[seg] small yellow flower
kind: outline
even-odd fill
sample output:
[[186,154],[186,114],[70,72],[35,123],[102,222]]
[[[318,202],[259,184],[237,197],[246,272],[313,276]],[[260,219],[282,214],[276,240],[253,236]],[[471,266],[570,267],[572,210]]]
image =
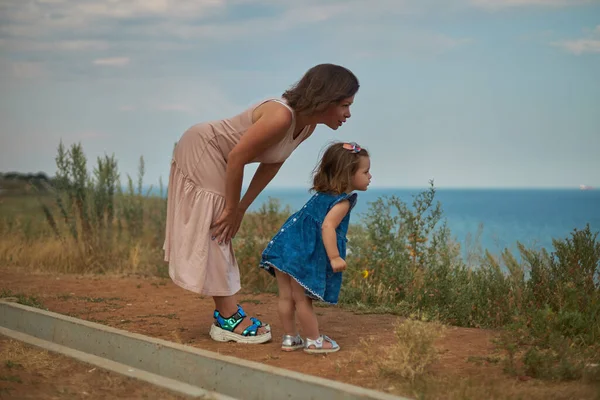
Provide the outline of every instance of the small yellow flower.
[[365,280],[369,275],[369,271],[367,270],[363,270],[362,272],[362,276]]

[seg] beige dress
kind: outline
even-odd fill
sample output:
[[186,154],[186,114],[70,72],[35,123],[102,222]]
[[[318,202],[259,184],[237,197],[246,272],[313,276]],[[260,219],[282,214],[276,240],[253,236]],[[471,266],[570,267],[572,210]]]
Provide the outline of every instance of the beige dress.
[[271,163],[280,163],[287,159],[293,151],[309,134],[311,126],[307,126],[293,139],[296,121],[294,111],[281,99],[267,99],[249,108],[232,118],[194,125],[185,132],[176,145],[172,159],[169,179],[166,227],[166,235],[164,245],[165,259],[169,264],[169,274],[174,283],[192,292],[212,296],[229,296],[240,290],[240,278],[238,266],[231,243],[219,245],[216,240],[211,240],[210,226],[220,215],[225,205],[225,188],[226,166],[229,153],[252,124],[252,115],[255,108],[267,101],[276,101],[286,106],[292,114],[293,121],[284,139],[270,148],[252,162]]

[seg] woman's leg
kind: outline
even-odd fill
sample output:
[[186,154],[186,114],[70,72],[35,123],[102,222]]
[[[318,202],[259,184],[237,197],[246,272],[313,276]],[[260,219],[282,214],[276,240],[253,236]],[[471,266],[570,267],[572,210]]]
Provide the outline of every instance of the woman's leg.
[[[304,336],[315,341],[320,336],[318,323],[316,315],[314,312],[312,304],[312,299],[306,296],[304,288],[295,280],[291,279],[290,281],[292,290],[292,294],[296,307],[296,313],[302,329]],[[331,343],[325,340],[322,347],[326,349],[333,347]]]
[[278,291],[279,295],[278,300],[278,311],[279,315],[285,335],[296,336],[297,332],[295,320],[295,307],[292,295],[291,281],[293,280],[290,276],[282,272],[275,270],[278,286]]
[[[235,294],[230,296],[213,296],[214,301],[216,310],[225,318],[228,318],[234,315],[238,310],[237,304],[237,300]],[[249,326],[253,324],[249,317],[246,317],[234,330],[234,332],[240,334]],[[260,335],[264,334],[268,332],[265,327],[260,327],[256,333]]]

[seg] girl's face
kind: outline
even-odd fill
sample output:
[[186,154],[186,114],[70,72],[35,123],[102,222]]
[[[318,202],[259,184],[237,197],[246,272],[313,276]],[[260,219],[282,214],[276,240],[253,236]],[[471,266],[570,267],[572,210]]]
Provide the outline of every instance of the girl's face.
[[354,95],[337,103],[332,104],[324,111],[322,121],[325,124],[331,129],[336,130],[343,125],[351,115],[350,111],[350,107],[354,100]]
[[352,179],[351,183],[353,190],[366,191],[370,183],[372,176],[370,173],[370,158],[362,155],[359,159],[359,165],[357,170]]

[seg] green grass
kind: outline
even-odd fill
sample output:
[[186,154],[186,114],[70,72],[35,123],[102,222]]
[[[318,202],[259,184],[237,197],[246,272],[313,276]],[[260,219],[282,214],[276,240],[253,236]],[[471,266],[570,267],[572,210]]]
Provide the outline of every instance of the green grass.
[[6,360],[5,362],[5,366],[9,369],[18,368],[22,368],[22,365],[18,363],[14,362],[10,360]]
[[18,383],[22,383],[22,381],[20,377],[16,376],[8,375],[10,376],[0,376],[0,379],[1,381]]
[[36,296],[28,295],[21,293],[14,293],[8,289],[0,289],[0,298],[6,298],[13,297],[17,299],[17,303],[19,304],[42,309],[46,309],[43,305],[41,300]]

